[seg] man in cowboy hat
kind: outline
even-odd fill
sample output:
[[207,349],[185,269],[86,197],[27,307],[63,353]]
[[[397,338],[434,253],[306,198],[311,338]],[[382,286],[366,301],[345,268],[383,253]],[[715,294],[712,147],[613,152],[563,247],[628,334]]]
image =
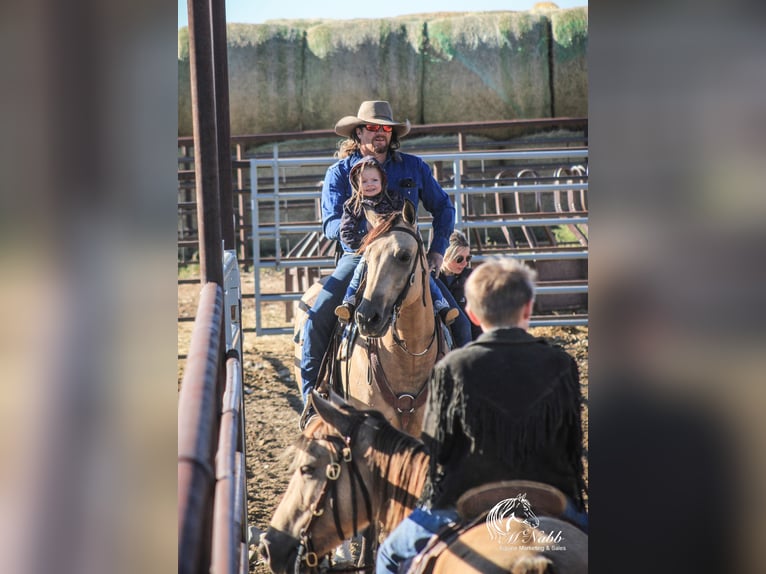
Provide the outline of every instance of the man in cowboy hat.
[[[433,234],[427,257],[430,269],[438,271],[454,225],[454,209],[448,196],[433,177],[430,167],[419,157],[397,151],[400,145],[399,139],[410,131],[410,121],[396,122],[388,101],[364,101],[356,116],[346,116],[337,122],[334,132],[347,138],[340,146],[337,162],[328,168],[323,184],[321,204],[323,231],[327,238],[340,241],[339,231],[344,202],[351,196],[352,190],[349,178],[350,169],[363,157],[374,157],[385,169],[389,187],[396,189],[417,207],[420,200],[433,217]],[[340,303],[360,257],[349,246],[343,245],[344,253],[332,275],[325,284],[309,314],[305,325],[301,364],[302,392],[305,404],[309,392],[316,385],[320,363],[329,343],[336,320],[334,309]],[[450,306],[456,307],[453,299]]]

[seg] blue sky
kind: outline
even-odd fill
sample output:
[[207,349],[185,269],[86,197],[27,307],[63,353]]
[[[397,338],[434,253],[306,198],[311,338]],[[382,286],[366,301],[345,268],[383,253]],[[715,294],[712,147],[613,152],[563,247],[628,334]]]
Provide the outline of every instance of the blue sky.
[[[446,11],[470,11],[512,10],[519,11],[530,10],[537,0],[473,0],[469,2],[462,0],[388,0],[375,3],[357,2],[346,0],[294,0],[290,1],[268,0],[226,0],[227,23],[261,23],[267,20],[280,19],[315,18],[347,19],[358,18],[382,18],[415,13],[424,13]],[[186,0],[178,0],[178,27],[186,26],[188,22],[187,4]],[[587,6],[587,0],[554,0],[560,8]]]

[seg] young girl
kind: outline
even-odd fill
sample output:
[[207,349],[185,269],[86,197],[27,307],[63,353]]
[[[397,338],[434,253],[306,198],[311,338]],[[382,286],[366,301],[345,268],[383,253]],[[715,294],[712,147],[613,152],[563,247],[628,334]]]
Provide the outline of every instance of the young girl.
[[[365,157],[351,168],[349,177],[352,189],[352,196],[344,203],[340,229],[341,241],[353,250],[358,249],[371,226],[365,212],[370,211],[381,217],[402,210],[405,199],[395,190],[387,188],[387,180],[385,172],[379,162],[372,157]],[[335,308],[335,314],[344,322],[350,321],[357,299],[357,292],[366,268],[365,260],[363,256],[356,268],[341,305]],[[435,311],[439,313],[445,324],[450,325],[459,315],[457,308],[451,308],[429,273],[429,285]]]

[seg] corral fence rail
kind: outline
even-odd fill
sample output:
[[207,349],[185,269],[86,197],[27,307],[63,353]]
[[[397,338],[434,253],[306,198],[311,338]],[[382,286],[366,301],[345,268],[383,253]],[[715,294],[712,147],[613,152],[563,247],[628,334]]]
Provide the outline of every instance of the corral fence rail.
[[[476,259],[480,262],[487,254],[509,253],[536,266],[541,279],[538,289],[539,300],[549,296],[587,296],[587,204],[586,199],[588,149],[565,148],[554,150],[474,152],[421,154],[421,158],[432,166],[448,164],[452,167],[451,185],[442,186],[452,198],[456,211],[455,227],[473,235],[477,231],[498,230],[506,240],[506,245],[485,246]],[[280,157],[275,145],[273,156],[267,159],[250,158],[252,221],[258,223],[252,234],[254,267],[255,327],[256,335],[291,333],[291,327],[265,327],[263,304],[273,302],[291,303],[299,299],[310,281],[331,271],[335,264],[326,247],[322,248],[319,206],[321,188],[296,189],[286,185],[290,173],[317,166],[324,169],[336,160],[332,157]],[[493,182],[467,183],[463,178],[467,165],[494,163],[514,172],[513,163],[527,164],[531,161],[546,162],[554,174],[550,183],[523,183],[516,177],[510,186],[496,177]],[[291,269],[304,269],[303,281],[286,281],[294,290],[277,293],[264,293],[261,286],[260,270],[265,268],[284,269],[288,275]],[[587,312],[564,315],[534,315],[531,326],[587,325]],[[585,273],[571,280],[559,276],[548,282],[540,271],[555,262],[556,266],[577,261],[585,265]],[[556,227],[574,229],[572,242],[577,246],[558,244],[550,230]],[[431,218],[421,212],[418,228],[430,235]],[[260,170],[270,171],[271,177],[268,187],[264,189]],[[314,234],[314,249],[305,249],[301,241]],[[303,217],[296,215],[308,202],[315,205]],[[524,196],[533,197],[532,210],[524,209]],[[521,229],[526,240],[513,238],[512,231]],[[549,240],[539,240],[538,228],[549,235]],[[270,207],[269,218],[260,217],[264,206]],[[285,250],[291,238],[298,238],[295,247]],[[493,209],[480,209],[489,203],[493,203]],[[509,204],[516,213],[506,213]],[[272,257],[263,255],[273,251]]]
[[[409,136],[402,141],[402,150],[419,155],[444,152],[497,151],[558,147],[587,147],[588,135],[588,118],[571,118],[564,117],[419,125],[412,126]],[[332,130],[312,130],[300,132],[280,132],[231,136],[234,194],[235,228],[239,262],[247,269],[254,260],[250,251],[252,230],[250,160],[270,158],[275,154],[283,158],[300,157],[331,157],[339,138]],[[194,186],[194,157],[191,138],[178,138],[178,234],[179,264],[194,262],[198,243]],[[314,189],[324,175],[315,168],[292,172],[285,170],[280,174],[285,188],[308,191]],[[518,175],[530,183],[544,183],[553,176],[536,173],[537,164],[527,164],[522,174],[493,172],[490,177],[501,176],[496,183],[508,183]],[[485,178],[486,174],[482,164],[469,164],[461,174],[464,185]],[[443,185],[448,185],[454,174],[438,160],[433,163],[435,177]],[[272,174],[266,174],[261,186],[262,191],[268,187]],[[473,242],[477,245],[483,238],[474,233]],[[261,217],[267,216],[268,207],[261,211]]]
[[249,568],[247,510],[242,362],[241,296],[239,266],[233,249],[224,252],[224,286],[209,281],[201,288],[198,307],[179,395],[178,420],[179,544],[179,572],[200,572],[202,565],[210,565],[209,571],[215,573],[247,573]]

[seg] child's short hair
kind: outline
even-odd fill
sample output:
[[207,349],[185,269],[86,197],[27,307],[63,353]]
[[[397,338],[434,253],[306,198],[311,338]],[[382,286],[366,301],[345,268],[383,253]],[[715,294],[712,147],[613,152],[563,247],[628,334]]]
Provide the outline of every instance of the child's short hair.
[[482,324],[497,327],[512,326],[518,322],[523,307],[534,298],[535,283],[537,274],[533,269],[510,257],[500,257],[496,256],[488,259],[473,271],[466,282],[465,291],[468,306]]

